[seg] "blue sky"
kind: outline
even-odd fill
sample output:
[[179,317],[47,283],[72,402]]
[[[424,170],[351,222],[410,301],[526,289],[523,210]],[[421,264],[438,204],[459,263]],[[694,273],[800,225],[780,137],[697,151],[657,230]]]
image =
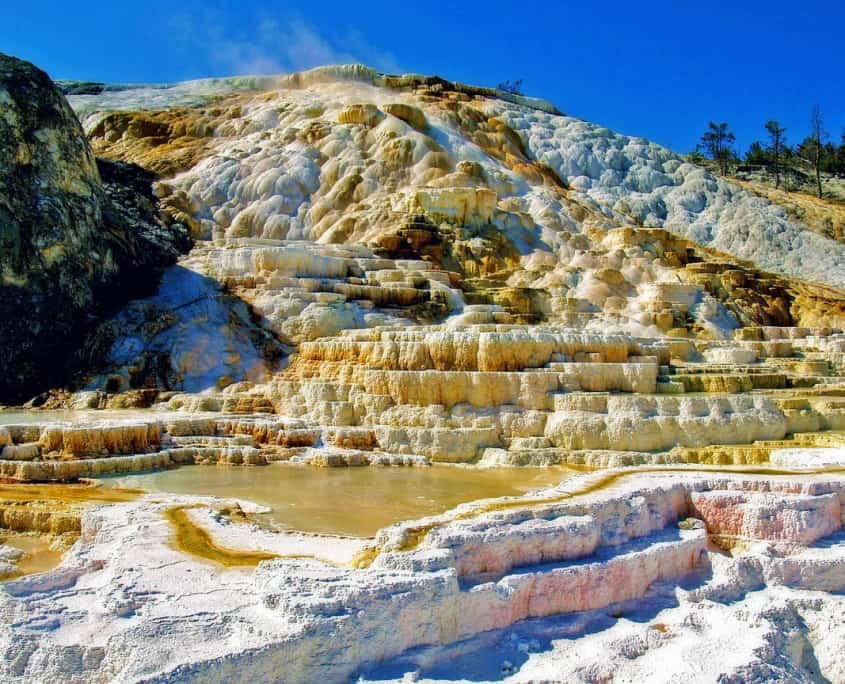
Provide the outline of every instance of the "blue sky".
[[710,119],[731,123],[741,148],[764,135],[762,124],[772,117],[786,124],[788,141],[796,142],[805,136],[812,105],[819,103],[831,138],[838,142],[845,123],[845,1],[821,0],[814,2],[649,0],[478,2],[337,2],[314,0],[307,2],[214,2],[86,2],[43,0],[7,6],[0,28],[0,50],[35,62],[54,77],[127,82],[164,82],[204,76],[288,71],[333,62],[361,61],[382,70],[424,73],[475,84],[494,85],[503,80],[523,78],[525,93],[550,99],[563,111],[633,135],[641,135],[683,151],[690,151]]

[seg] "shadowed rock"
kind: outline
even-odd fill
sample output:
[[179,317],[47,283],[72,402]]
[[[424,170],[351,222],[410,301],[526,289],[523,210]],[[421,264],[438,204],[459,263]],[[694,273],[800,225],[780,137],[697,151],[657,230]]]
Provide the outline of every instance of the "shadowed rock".
[[162,222],[151,188],[152,177],[129,164],[97,163],[71,107],[46,74],[25,61],[0,54],[0,314],[3,330],[0,340],[0,401],[19,401],[68,377],[68,362],[93,320],[133,297],[155,289],[162,269],[190,245],[183,227]]

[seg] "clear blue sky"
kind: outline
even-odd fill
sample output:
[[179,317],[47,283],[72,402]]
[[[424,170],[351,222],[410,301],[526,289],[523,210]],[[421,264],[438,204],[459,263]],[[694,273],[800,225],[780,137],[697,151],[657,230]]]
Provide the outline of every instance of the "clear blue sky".
[[7,5],[0,28],[0,50],[31,60],[56,78],[130,82],[163,82],[215,75],[288,71],[330,62],[362,61],[383,70],[435,74],[473,84],[494,85],[505,79],[523,78],[525,93],[551,99],[561,110],[629,134],[642,135],[682,151],[690,151],[710,119],[730,122],[743,149],[754,139],[763,137],[762,123],[774,117],[786,125],[790,143],[805,137],[812,104],[819,103],[831,138],[838,143],[845,120],[845,0],[792,1],[582,0],[453,3],[397,0],[358,2],[260,2],[255,0],[188,2],[149,0],[141,3],[34,0]]

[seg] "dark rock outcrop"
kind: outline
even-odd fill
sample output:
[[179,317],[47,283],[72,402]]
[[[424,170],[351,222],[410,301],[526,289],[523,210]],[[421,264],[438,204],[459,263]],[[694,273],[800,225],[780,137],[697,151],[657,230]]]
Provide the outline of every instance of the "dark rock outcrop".
[[98,319],[134,297],[153,292],[164,268],[191,245],[185,229],[160,213],[151,187],[153,175],[131,165],[96,160],[80,125],[63,95],[44,72],[24,61],[0,54],[0,402],[18,402],[49,386],[62,384],[73,369],[69,363],[85,334]]

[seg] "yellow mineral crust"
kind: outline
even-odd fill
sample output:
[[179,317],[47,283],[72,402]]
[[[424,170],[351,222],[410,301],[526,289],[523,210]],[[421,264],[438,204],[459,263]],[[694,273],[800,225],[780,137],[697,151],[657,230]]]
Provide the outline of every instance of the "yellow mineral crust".
[[227,549],[218,545],[208,532],[191,520],[186,508],[182,507],[172,507],[165,512],[165,516],[173,528],[174,532],[174,542],[177,548],[184,552],[226,567],[251,567],[257,565],[260,561],[276,558],[275,554]]
[[0,581],[14,580],[25,576],[49,571],[58,566],[62,559],[64,551],[77,536],[64,534],[62,539],[57,540],[49,535],[26,534],[11,532],[0,532],[0,545],[15,549],[19,554],[12,567],[6,572],[0,572]]
[[234,105],[227,108],[181,108],[162,111],[112,112],[99,116],[96,125],[90,126],[87,133],[95,153],[117,160],[130,161],[158,174],[168,176],[191,167],[208,153],[209,144],[219,123],[234,115],[237,110]]
[[50,570],[60,563],[63,554],[80,536],[82,515],[90,505],[128,502],[136,499],[143,492],[126,489],[105,489],[89,485],[67,485],[15,484],[1,483],[0,488],[0,545],[6,545],[21,552],[12,569],[0,579],[7,580]]

